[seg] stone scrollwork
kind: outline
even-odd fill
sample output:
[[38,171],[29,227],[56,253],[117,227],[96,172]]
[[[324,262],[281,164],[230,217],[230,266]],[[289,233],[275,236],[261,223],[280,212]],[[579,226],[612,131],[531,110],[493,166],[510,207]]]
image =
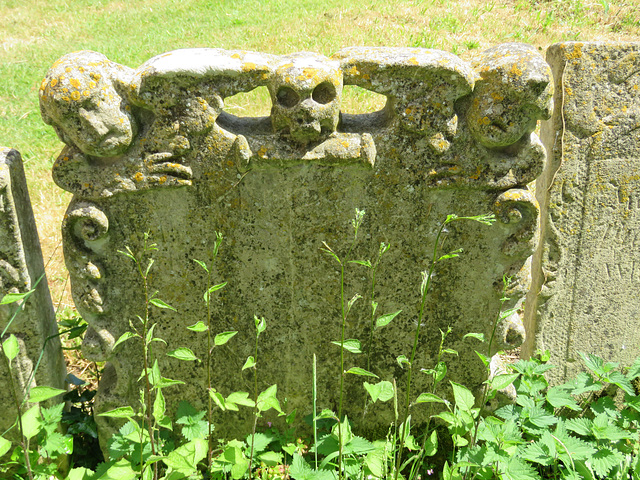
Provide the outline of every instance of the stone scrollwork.
[[62,226],[66,264],[71,276],[73,298],[79,311],[89,324],[89,329],[83,343],[83,350],[87,357],[99,361],[103,361],[107,359],[114,341],[112,336],[107,327],[101,319],[108,313],[108,307],[104,298],[104,289],[105,271],[99,259],[107,247],[109,240],[109,222],[104,212],[96,205],[85,202],[71,203]]
[[532,192],[522,189],[511,189],[499,195],[493,206],[493,211],[498,219],[511,233],[501,247],[502,253],[509,257],[519,257],[526,258],[532,254],[535,249],[538,236],[539,220],[539,205]]

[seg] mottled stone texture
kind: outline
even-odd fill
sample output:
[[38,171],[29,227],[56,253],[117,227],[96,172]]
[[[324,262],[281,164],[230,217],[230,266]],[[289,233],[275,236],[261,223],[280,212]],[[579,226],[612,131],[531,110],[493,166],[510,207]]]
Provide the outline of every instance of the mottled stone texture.
[[[18,151],[0,147],[0,300],[6,293],[23,293],[35,288],[35,292],[30,296],[23,309],[11,324],[2,340],[13,334],[17,337],[21,352],[11,365],[14,370],[13,381],[21,400],[28,386],[43,385],[64,388],[66,370],[60,344],[55,316],[44,272],[43,260],[23,169],[22,160]],[[9,374],[4,362],[0,361],[0,404],[3,410],[0,420],[0,434],[12,425],[16,417]],[[17,308],[16,304],[0,305],[0,333],[4,331]],[[32,372],[44,348],[44,353],[39,367],[34,377]]]
[[542,136],[551,158],[537,183],[536,192],[542,211],[540,246],[534,257],[532,290],[527,301],[527,330],[529,336],[522,352],[529,355],[539,348],[551,350],[553,363],[562,367],[549,372],[556,383],[567,380],[581,368],[578,351],[595,353],[611,361],[618,361],[628,365],[636,358],[640,342],[638,288],[640,273],[640,253],[638,246],[640,227],[640,208],[638,193],[640,189],[640,43],[613,44],[568,42],[554,45],[547,51],[547,60],[552,67],[555,80],[555,111],[552,119],[542,125]]
[[[77,52],[61,58],[48,73],[40,89],[43,117],[67,144],[54,165],[53,176],[58,185],[74,194],[63,226],[65,255],[76,305],[90,326],[83,347],[88,358],[108,361],[97,400],[98,413],[123,404],[138,405],[140,346],[131,340],[112,352],[113,343],[144,310],[141,282],[130,260],[117,252],[127,246],[138,253],[145,231],[158,246],[150,280],[152,289],[178,311],[152,309],[151,322],[157,322],[155,333],[169,343],[153,345],[164,375],[187,383],[165,391],[170,404],[186,398],[200,408],[207,398],[204,363],[185,363],[162,356],[167,350],[186,345],[204,360],[207,338],[185,328],[207,317],[202,295],[207,286],[205,272],[193,261],[210,259],[216,231],[225,237],[213,271],[214,283],[229,281],[227,286],[212,296],[213,333],[236,329],[240,333],[213,355],[213,384],[225,395],[236,390],[251,391],[251,370],[240,371],[246,358],[253,353],[254,315],[265,316],[269,328],[260,338],[259,355],[260,389],[275,383],[288,411],[297,407],[299,420],[311,412],[312,354],[318,355],[319,407],[335,408],[338,402],[339,348],[330,342],[340,339],[340,289],[338,264],[320,250],[323,240],[343,257],[349,249],[355,208],[367,211],[351,259],[375,259],[381,241],[392,244],[375,278],[379,314],[404,310],[393,323],[373,336],[371,369],[385,381],[396,377],[402,390],[407,376],[395,360],[398,355],[410,355],[419,304],[421,272],[428,268],[437,229],[447,214],[474,215],[494,212],[499,220],[492,227],[465,221],[451,224],[443,251],[464,247],[463,257],[439,264],[427,304],[416,368],[431,366],[440,340],[439,329],[453,328],[448,346],[460,350],[460,358],[450,359],[450,378],[477,388],[486,377],[471,339],[461,339],[467,332],[489,333],[499,311],[503,275],[515,276],[506,308],[520,305],[529,283],[528,260],[535,246],[538,224],[538,204],[526,185],[541,173],[546,153],[533,130],[538,119],[550,116],[552,93],[549,68],[531,47],[511,43],[488,50],[469,63],[442,51],[398,48],[348,48],[329,58],[308,52],[278,57],[253,52],[212,49],[179,50],[155,57],[135,70],[123,67],[94,52]],[[347,377],[345,411],[367,431],[386,429],[393,418],[393,406],[375,404],[362,419],[365,394],[360,377]],[[236,117],[224,111],[224,98],[261,86],[268,87],[273,104],[269,118]],[[388,97],[383,110],[354,116],[339,112],[343,85],[356,85]],[[347,321],[346,338],[361,338],[365,352],[369,335],[369,300],[357,301]],[[515,348],[525,339],[521,319],[517,312],[499,326],[495,348]],[[369,271],[358,264],[346,265],[346,296],[369,295]],[[216,415],[219,436],[231,430],[249,432],[248,413]],[[366,366],[365,356],[348,354],[347,367]],[[427,377],[419,373],[414,382],[416,395],[427,386]],[[112,425],[99,416],[105,439]],[[414,419],[423,419],[427,409],[415,408]]]

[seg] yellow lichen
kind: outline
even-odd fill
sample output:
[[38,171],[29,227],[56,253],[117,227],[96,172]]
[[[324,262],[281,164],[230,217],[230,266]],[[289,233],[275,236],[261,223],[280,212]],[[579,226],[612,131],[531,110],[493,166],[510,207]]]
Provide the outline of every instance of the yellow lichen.
[[73,78],[72,77],[69,81],[70,85],[76,88],[80,88],[80,83],[77,79]]
[[73,99],[75,101],[79,100],[81,96],[79,92],[77,91],[72,91],[70,97],[71,95],[71,99]]
[[141,172],[137,172],[133,177],[137,182],[141,182],[144,178],[143,174]]
[[256,69],[256,65],[255,64],[250,62],[247,62],[243,64],[242,68],[243,72],[249,72]]

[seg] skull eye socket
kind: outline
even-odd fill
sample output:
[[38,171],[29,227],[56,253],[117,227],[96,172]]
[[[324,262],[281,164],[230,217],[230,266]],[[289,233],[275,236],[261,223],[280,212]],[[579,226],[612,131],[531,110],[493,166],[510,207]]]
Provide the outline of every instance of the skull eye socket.
[[291,88],[286,86],[282,86],[278,91],[276,97],[278,104],[284,107],[289,108],[293,107],[299,103],[300,98],[297,92]]
[[333,84],[329,82],[324,82],[320,84],[313,90],[312,97],[314,101],[320,104],[327,104],[333,101],[336,97],[336,90]]

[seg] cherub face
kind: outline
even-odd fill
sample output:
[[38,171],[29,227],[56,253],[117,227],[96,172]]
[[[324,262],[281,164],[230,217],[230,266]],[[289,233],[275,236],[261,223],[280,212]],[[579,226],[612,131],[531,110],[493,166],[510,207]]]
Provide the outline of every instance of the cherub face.
[[125,101],[116,90],[112,80],[104,77],[108,72],[105,67],[89,71],[91,67],[74,66],[65,69],[61,75],[52,75],[51,71],[41,86],[41,107],[45,121],[53,126],[61,140],[70,145],[74,145],[87,155],[99,157],[109,157],[121,154],[129,147],[135,134],[136,124]]
[[476,139],[486,147],[494,147],[507,146],[515,143],[521,138],[534,130],[539,115],[523,100],[524,95],[500,84],[496,85],[489,82],[477,84],[468,114],[469,128]]

